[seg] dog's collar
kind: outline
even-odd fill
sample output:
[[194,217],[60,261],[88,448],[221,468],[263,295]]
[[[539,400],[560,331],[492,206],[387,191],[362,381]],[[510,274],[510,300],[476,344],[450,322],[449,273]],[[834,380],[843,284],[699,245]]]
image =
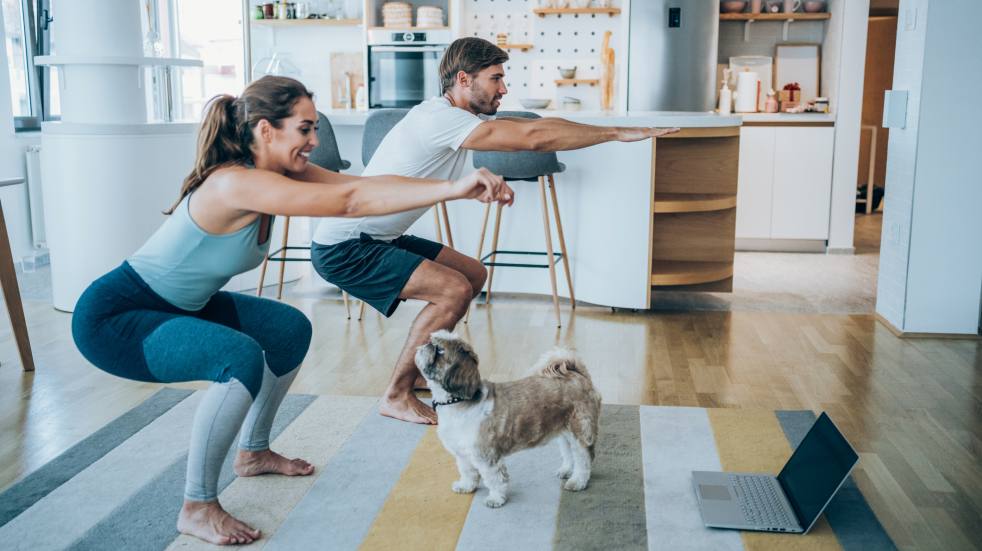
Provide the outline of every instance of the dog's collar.
[[464,401],[468,401],[469,400],[464,398],[453,396],[449,400],[441,402],[433,400],[432,405],[434,410],[440,406],[444,406],[453,404]]

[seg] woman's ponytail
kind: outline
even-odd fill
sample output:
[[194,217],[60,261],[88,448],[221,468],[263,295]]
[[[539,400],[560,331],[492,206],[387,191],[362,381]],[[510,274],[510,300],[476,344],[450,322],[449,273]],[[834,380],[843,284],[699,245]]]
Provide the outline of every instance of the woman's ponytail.
[[229,165],[244,164],[252,160],[252,150],[253,130],[260,120],[268,120],[275,128],[280,128],[282,119],[291,116],[294,105],[302,97],[313,98],[312,94],[301,82],[286,77],[266,76],[249,85],[238,98],[226,94],[213,97],[207,105],[203,122],[199,131],[195,163],[192,171],[184,180],[179,197],[173,206],[163,213],[171,214],[185,197],[199,187],[215,170]]

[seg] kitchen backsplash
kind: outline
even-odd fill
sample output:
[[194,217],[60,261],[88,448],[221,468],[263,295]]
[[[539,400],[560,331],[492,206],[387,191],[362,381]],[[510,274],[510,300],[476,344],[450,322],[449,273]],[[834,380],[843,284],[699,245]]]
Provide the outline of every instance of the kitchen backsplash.
[[[600,109],[601,87],[581,84],[556,87],[555,80],[560,79],[559,67],[576,67],[575,79],[599,79],[601,75],[600,52],[605,31],[612,31],[611,45],[615,50],[617,64],[626,63],[626,50],[620,43],[627,25],[623,14],[614,16],[585,14],[574,15],[570,14],[539,16],[532,12],[540,3],[534,0],[464,0],[462,17],[462,35],[482,37],[495,43],[498,33],[507,33],[509,44],[532,44],[528,51],[509,49],[510,59],[505,68],[509,93],[503,102],[505,109],[520,108],[518,101],[523,98],[553,99],[553,107],[559,107],[560,99],[567,96],[579,99],[583,110]],[[618,95],[619,82],[615,78],[615,99]],[[614,2],[613,6],[620,7],[620,2]]]

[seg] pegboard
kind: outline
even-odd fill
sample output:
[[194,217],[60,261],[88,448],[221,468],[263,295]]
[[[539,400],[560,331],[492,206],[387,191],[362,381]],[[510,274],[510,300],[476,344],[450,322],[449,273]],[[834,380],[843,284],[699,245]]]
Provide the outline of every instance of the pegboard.
[[[567,14],[539,17],[531,11],[540,5],[537,0],[462,0],[462,36],[478,36],[495,43],[497,33],[504,32],[509,35],[509,43],[533,44],[529,51],[508,49],[510,59],[505,65],[505,81],[510,91],[503,100],[503,108],[520,110],[519,98],[540,98],[553,100],[552,108],[560,108],[559,100],[567,95],[581,100],[583,110],[596,110],[600,108],[601,87],[585,85],[556,87],[555,80],[561,78],[557,67],[576,67],[576,79],[599,79],[602,72],[600,57],[604,33],[608,30],[612,31],[611,46],[616,50],[617,64],[626,63],[626,49],[619,48],[623,33],[623,15],[616,16],[585,14]],[[615,76],[615,91],[618,84]]]

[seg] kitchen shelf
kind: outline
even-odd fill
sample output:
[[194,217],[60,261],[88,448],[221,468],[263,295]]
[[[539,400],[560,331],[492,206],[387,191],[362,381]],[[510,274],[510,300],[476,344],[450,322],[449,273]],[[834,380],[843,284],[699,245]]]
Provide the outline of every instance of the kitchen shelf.
[[556,79],[554,83],[558,86],[564,86],[569,85],[576,86],[579,84],[594,86],[599,84],[599,79]]
[[724,280],[733,276],[733,264],[729,262],[672,261],[668,260],[654,260],[650,282],[652,286],[675,285],[690,285],[714,282]]
[[408,27],[393,27],[375,26],[370,28],[370,30],[382,30],[398,32],[399,31],[424,31],[445,30],[449,30],[449,27],[445,26],[437,27],[418,27],[414,26]]
[[704,212],[729,209],[736,207],[736,196],[731,194],[697,194],[675,193],[656,193],[654,204],[654,213],[671,213]]
[[259,26],[280,27],[307,26],[355,26],[364,24],[362,19],[291,19],[282,20],[276,19],[252,19],[252,23]]
[[620,8],[609,7],[607,8],[538,8],[531,10],[537,15],[541,17],[552,14],[560,15],[569,14],[579,15],[584,14],[597,15],[606,14],[612,17],[621,13]]
[[800,13],[796,12],[791,14],[785,13],[721,13],[719,16],[720,21],[805,21],[826,20],[831,18],[831,13],[826,12],[816,13]]
[[503,45],[499,45],[500,48],[507,50],[517,50],[526,51],[531,49],[535,46],[532,44],[505,44]]

